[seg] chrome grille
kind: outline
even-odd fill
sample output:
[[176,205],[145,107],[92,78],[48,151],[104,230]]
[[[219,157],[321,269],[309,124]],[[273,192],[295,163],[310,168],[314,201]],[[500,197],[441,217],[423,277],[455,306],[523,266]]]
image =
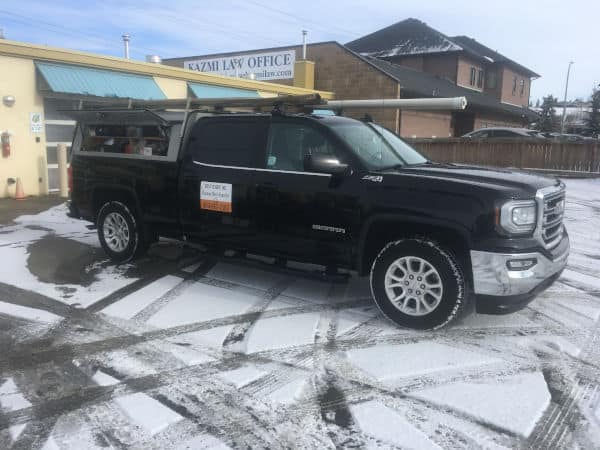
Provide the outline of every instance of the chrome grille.
[[565,192],[564,187],[560,187],[556,191],[544,194],[542,199],[543,205],[543,209],[541,225],[541,237],[547,249],[548,248],[552,248],[559,243],[563,233],[563,221],[565,201]]

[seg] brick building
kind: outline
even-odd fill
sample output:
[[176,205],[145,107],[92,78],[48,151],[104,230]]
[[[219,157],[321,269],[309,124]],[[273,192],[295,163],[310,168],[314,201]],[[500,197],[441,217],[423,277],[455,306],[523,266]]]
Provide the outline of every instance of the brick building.
[[334,42],[324,42],[307,45],[307,59],[313,63],[302,60],[302,49],[301,45],[239,52],[187,57],[164,60],[164,64],[199,70],[252,78],[284,84],[308,83],[305,87],[334,92],[337,99],[411,98],[466,96],[468,103],[467,109],[461,112],[377,110],[344,111],[346,115],[363,115],[368,112],[378,122],[406,137],[439,137],[460,136],[474,129],[489,126],[524,126],[538,116],[528,108],[531,79],[539,76],[536,73],[466,36],[449,37],[415,19],[407,19],[344,45]]

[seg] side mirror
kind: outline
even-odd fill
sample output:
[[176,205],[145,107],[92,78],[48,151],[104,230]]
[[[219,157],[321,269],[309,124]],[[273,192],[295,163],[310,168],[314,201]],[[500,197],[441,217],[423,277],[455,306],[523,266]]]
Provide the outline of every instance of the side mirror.
[[340,176],[346,174],[349,170],[348,164],[340,163],[338,159],[328,155],[316,154],[306,156],[304,164],[305,171],[319,173],[323,173]]

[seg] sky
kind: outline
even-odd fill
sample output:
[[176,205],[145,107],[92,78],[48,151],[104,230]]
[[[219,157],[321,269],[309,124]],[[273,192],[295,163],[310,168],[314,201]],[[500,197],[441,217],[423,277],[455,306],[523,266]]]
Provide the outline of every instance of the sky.
[[600,1],[508,0],[487,3],[462,0],[405,1],[401,0],[276,0],[153,0],[139,1],[117,0],[92,1],[70,0],[1,0],[0,5],[0,25],[7,39],[118,56],[123,56],[122,33],[131,34],[131,58],[143,60],[147,54],[157,54],[165,58],[282,46],[301,43],[301,29],[307,29],[309,42],[332,40],[345,43],[409,17],[416,18],[447,35],[467,35],[540,74],[540,78],[532,83],[531,102],[550,94],[563,99],[568,63],[573,61],[569,83],[568,99],[588,99],[594,86],[600,84],[600,51],[596,33],[600,11]]

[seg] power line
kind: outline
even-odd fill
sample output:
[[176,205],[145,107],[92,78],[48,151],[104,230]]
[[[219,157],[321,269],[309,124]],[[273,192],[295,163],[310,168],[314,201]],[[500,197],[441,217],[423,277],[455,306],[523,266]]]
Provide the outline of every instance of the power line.
[[327,31],[331,31],[331,29],[336,29],[340,32],[353,37],[357,36],[357,33],[354,31],[347,30],[337,26],[330,24],[325,25],[308,18],[296,15],[280,9],[269,6],[254,0],[243,0],[247,3],[251,3],[261,8],[272,11],[281,15],[284,15],[293,18],[301,23],[311,23],[322,30]]
[[[42,20],[3,10],[0,10],[0,14],[14,17],[7,19],[14,22],[24,24],[24,25],[33,24],[41,28],[56,34],[61,35],[69,34],[83,39],[96,44],[100,43],[112,46],[118,45],[118,41],[114,41],[101,36],[97,34],[83,33],[81,31],[66,27]],[[154,53],[160,53],[153,49],[146,47],[132,44],[131,49],[144,50]],[[39,24],[46,25],[41,27]]]

